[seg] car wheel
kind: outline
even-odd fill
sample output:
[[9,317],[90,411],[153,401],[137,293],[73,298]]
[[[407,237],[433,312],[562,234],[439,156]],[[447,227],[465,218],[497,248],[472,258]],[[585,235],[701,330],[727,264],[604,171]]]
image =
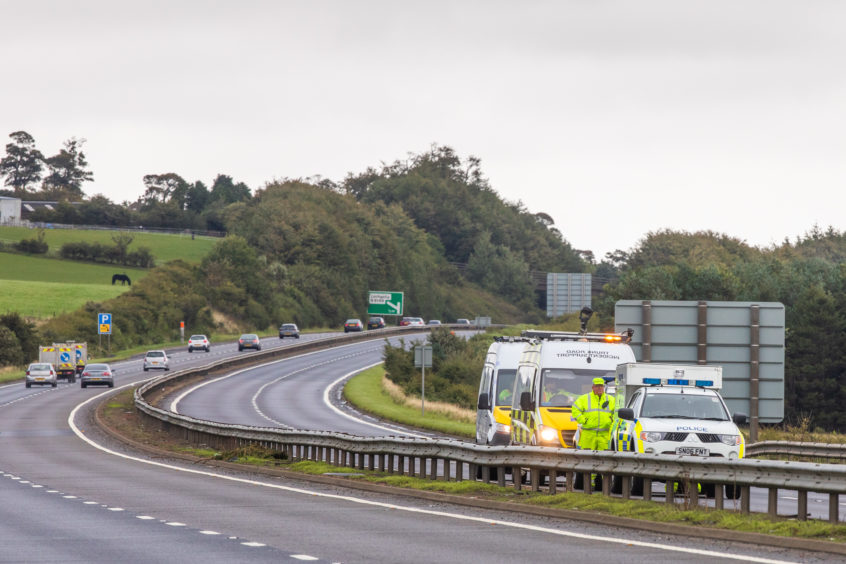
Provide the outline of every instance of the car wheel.
[[240,347],[238,348],[239,352],[243,351],[243,347],[238,346]]
[[209,353],[210,352],[210,348],[208,346],[205,350],[206,353]]
[[299,335],[295,335],[295,338],[299,339],[301,337]]
[[70,376],[72,377],[69,377],[69,383],[75,383],[76,379],[74,376]]
[[25,385],[26,388],[31,388],[31,384],[30,382],[26,382]]
[[193,351],[193,350],[190,346],[188,349],[189,354],[190,353],[194,352]]
[[144,372],[147,372],[148,371],[148,367],[145,366],[143,369]]
[[113,382],[109,382],[111,383],[108,383],[108,387],[111,388],[115,387]]
[[170,369],[169,367],[165,367],[164,369],[165,371],[169,371]]
[[53,382],[51,385],[51,387],[56,388],[57,386],[57,382]]
[[84,382],[81,383],[81,388],[83,388],[83,389],[87,387],[86,383]]
[[279,335],[279,339],[284,339],[284,336],[283,335]]

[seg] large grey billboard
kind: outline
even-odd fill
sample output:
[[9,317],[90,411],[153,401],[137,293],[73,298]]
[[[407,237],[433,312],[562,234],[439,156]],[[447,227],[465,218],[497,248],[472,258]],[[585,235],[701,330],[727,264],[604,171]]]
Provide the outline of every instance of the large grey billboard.
[[784,419],[784,357],[785,315],[784,305],[777,302],[663,301],[621,300],[615,306],[616,330],[635,329],[631,344],[638,361],[672,363],[721,365],[723,369],[724,388],[721,392],[731,411],[749,414],[755,429],[759,423],[778,423]]
[[547,317],[558,317],[566,314],[579,312],[584,306],[591,306],[591,273],[547,273]]

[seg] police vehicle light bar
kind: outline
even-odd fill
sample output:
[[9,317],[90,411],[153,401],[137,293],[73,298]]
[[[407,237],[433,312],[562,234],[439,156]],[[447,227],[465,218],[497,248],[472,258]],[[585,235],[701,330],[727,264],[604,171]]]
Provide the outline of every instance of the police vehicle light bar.
[[630,342],[633,335],[633,330],[629,329],[620,333],[587,333],[555,331],[525,330],[521,332],[521,336],[528,338],[565,341],[600,342],[615,343],[626,344]]

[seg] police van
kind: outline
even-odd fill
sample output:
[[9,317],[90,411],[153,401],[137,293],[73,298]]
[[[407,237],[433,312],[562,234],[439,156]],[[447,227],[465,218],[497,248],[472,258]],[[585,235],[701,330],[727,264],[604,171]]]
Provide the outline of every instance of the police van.
[[530,340],[518,337],[497,337],[488,350],[481,376],[478,396],[476,426],[476,444],[505,445],[510,444],[510,415],[514,382],[519,361],[524,348]]
[[[612,427],[611,450],[640,453],[679,455],[732,460],[743,459],[745,443],[737,424],[746,424],[746,414],[736,413],[732,416],[718,390],[722,389],[722,367],[705,365],[679,365],[644,363],[626,363],[616,369],[616,400],[619,407]],[[633,495],[642,495],[642,479],[634,478],[632,489]],[[726,487],[726,497],[736,498],[740,488]],[[713,496],[713,484],[704,491],[708,496]]]
[[616,367],[620,364],[635,362],[635,356],[629,344],[633,332],[615,333],[558,332],[524,331],[522,335],[536,340],[525,346],[518,369],[511,411],[511,443],[572,448],[576,445],[577,424],[571,413],[572,405],[578,397],[590,391],[594,377],[601,377],[607,381],[614,381]]

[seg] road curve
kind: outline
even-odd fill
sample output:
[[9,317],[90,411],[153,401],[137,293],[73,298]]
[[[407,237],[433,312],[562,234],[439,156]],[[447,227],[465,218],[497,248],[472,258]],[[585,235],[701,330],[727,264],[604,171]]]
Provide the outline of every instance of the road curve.
[[[609,562],[648,560],[655,562],[712,562],[716,559],[765,562],[808,561],[808,555],[786,550],[672,538],[593,525],[447,506],[432,506],[426,502],[350,491],[286,479],[258,477],[249,472],[217,471],[182,462],[156,459],[134,452],[103,435],[92,423],[92,407],[111,392],[61,383],[58,388],[25,390],[23,384],[0,387],[0,491],[3,501],[0,522],[0,562],[18,561],[37,562],[60,561],[115,562],[180,561],[193,562],[314,560],[332,562],[512,561],[518,558],[560,560],[562,556]],[[146,379],[138,360],[116,364],[118,387]],[[186,353],[183,365],[208,362]],[[356,357],[365,364],[374,362],[366,353]]]

